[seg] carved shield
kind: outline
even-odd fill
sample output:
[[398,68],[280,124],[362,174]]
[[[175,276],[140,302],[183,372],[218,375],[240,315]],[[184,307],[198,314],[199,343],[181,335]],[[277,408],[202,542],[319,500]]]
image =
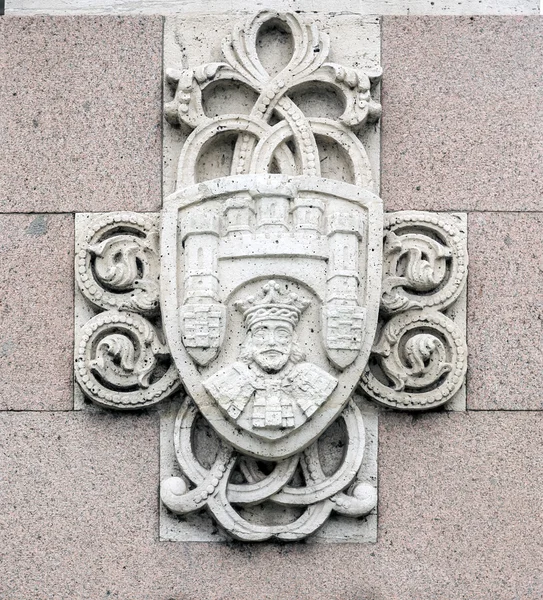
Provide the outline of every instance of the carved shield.
[[268,459],[283,459],[309,446],[342,411],[364,371],[376,329],[380,295],[382,238],[382,202],[378,196],[358,186],[317,177],[270,175],[236,175],[186,187],[167,198],[162,215],[161,297],[165,329],[170,349],[185,387],[204,416],[223,439],[247,454]]
[[[246,454],[277,461],[305,449],[340,414],[363,373],[376,329],[381,280],[382,204],[374,192],[371,169],[365,147],[355,132],[380,115],[380,106],[372,97],[372,89],[380,77],[380,69],[366,71],[328,62],[329,37],[297,15],[265,11],[234,28],[221,44],[225,62],[208,64],[184,71],[169,70],[166,77],[175,89],[174,99],[166,105],[166,119],[192,129],[179,155],[176,192],[166,199],[162,215],[161,300],[168,346],[187,390],[204,416],[223,439]],[[268,25],[291,33],[293,44],[292,56],[277,72],[266,70],[257,50],[257,38]],[[258,96],[249,113],[244,110],[209,116],[203,98],[214,92],[217,81]],[[303,106],[304,90],[333,90],[344,112],[316,117]],[[205,154],[223,135],[235,138],[228,176],[215,179]],[[344,159],[347,182],[321,178],[322,143],[331,144]]]

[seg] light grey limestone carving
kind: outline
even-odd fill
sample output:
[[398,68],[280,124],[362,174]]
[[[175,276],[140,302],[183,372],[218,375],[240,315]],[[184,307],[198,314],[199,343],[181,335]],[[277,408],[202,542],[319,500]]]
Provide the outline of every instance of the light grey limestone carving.
[[[329,60],[329,36],[302,16],[266,11],[235,25],[222,44],[223,61],[166,72],[174,96],[166,103],[165,117],[185,135],[178,157],[175,188],[165,200],[160,219],[154,214],[113,213],[77,219],[76,266],[78,298],[90,308],[76,312],[90,319],[77,327],[75,373],[84,395],[100,406],[119,409],[144,408],[169,398],[162,411],[161,539],[215,540],[209,528],[219,526],[219,535],[247,541],[317,539],[332,541],[375,540],[377,411],[366,399],[395,409],[422,410],[459,400],[467,366],[461,307],[467,272],[465,221],[461,216],[411,212],[384,215],[367,149],[375,148],[368,131],[379,118],[378,88],[380,68],[348,68]],[[232,86],[242,103],[223,114],[209,114],[209,97]],[[262,54],[260,47],[271,36],[280,39],[289,56]],[[342,108],[315,115],[320,90]],[[323,173],[320,165],[330,147],[343,165]],[[359,385],[366,398],[354,394]],[[201,509],[212,515],[213,526]]]
[[[170,511],[184,515],[206,506],[229,535],[243,540],[300,539],[316,531],[333,511],[359,517],[372,511],[377,499],[373,485],[355,480],[363,459],[365,430],[360,409],[349,399],[360,378],[369,355],[377,323],[382,245],[382,204],[375,192],[371,167],[363,144],[353,131],[378,118],[381,109],[371,92],[381,73],[378,68],[367,72],[328,62],[329,38],[298,15],[264,12],[235,27],[222,43],[223,61],[181,71],[167,70],[167,78],[176,93],[166,107],[167,120],[192,130],[181,151],[177,171],[177,190],[164,201],[161,237],[161,274],[163,321],[172,356],[194,405],[183,402],[174,431],[182,477],[172,477],[161,482],[161,498]],[[241,85],[257,97],[247,114],[206,115],[204,98],[209,87],[218,82]],[[325,475],[320,462],[317,439],[337,417],[342,421],[347,439],[345,456],[336,472]],[[293,52],[283,66],[275,70],[263,64],[257,51],[260,31],[272,28],[292,36]],[[343,110],[337,118],[308,117],[290,96],[330,87],[342,100]],[[336,144],[352,162],[353,184],[321,177],[318,138]],[[221,440],[213,463],[202,473],[191,448],[197,415],[203,415]],[[207,149],[227,133],[236,137],[229,176],[214,179],[210,168],[203,175],[199,165]],[[267,519],[250,520],[234,507],[254,504],[305,509],[289,522],[274,523],[274,510],[269,510]],[[267,461],[272,466],[263,472],[255,459]],[[290,485],[296,476],[301,485]]]
[[158,222],[155,216],[121,212],[94,216],[77,232],[75,274],[79,292],[98,314],[76,329],[75,350],[75,375],[80,388],[89,399],[101,406],[127,410],[151,406],[168,397],[180,387],[180,381],[160,327],[158,276]]
[[377,336],[370,360],[361,381],[361,387],[367,395],[381,404],[399,409],[424,410],[442,405],[451,400],[463,385],[467,367],[467,350],[464,327],[460,326],[444,312],[456,302],[465,289],[468,264],[465,221],[461,216],[413,211],[403,211],[386,215],[385,226],[380,330]]

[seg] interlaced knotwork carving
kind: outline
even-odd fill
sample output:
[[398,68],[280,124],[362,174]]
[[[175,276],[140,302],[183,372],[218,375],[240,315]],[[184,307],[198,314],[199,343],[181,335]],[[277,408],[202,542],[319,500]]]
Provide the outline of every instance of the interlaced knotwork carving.
[[[170,69],[166,70],[166,78],[175,91],[175,98],[165,106],[165,117],[173,124],[183,124],[194,130],[185,144],[180,157],[177,184],[179,188],[196,182],[196,166],[202,151],[210,141],[220,133],[232,132],[238,134],[231,171],[234,176],[249,173],[268,173],[273,157],[277,160],[280,172],[286,174],[320,175],[320,161],[315,135],[331,139],[343,147],[353,163],[357,186],[372,188],[373,183],[366,151],[353,131],[380,117],[381,105],[372,97],[372,89],[381,77],[381,68],[366,71],[328,62],[329,38],[313,24],[305,22],[299,15],[264,11],[248,21],[235,27],[232,34],[225,38],[222,47],[225,62],[212,63],[184,71]],[[258,97],[249,115],[227,115],[211,118],[206,115],[203,105],[203,93],[207,86],[222,79],[243,84],[257,93]],[[268,73],[260,61],[257,51],[257,37],[262,26],[271,23],[290,31],[294,44],[294,51],[287,65],[275,75]],[[343,103],[344,109],[338,119],[322,118],[308,118],[289,96],[294,89],[299,90],[304,88],[334,88]],[[285,143],[293,140],[296,151],[294,155]],[[269,124],[274,115],[280,120],[276,125]]]
[[[273,538],[292,541],[303,538],[317,530],[327,519],[332,511],[354,517],[363,516],[373,509],[377,501],[375,488],[368,483],[355,480],[364,454],[364,424],[359,410],[352,401],[343,412],[341,418],[345,421],[348,437],[347,449],[341,465],[332,476],[326,476],[322,469],[316,442],[301,453],[276,463],[271,473],[265,475],[259,468],[255,460],[241,456],[228,445],[221,442],[213,464],[208,470],[199,461],[193,447],[193,430],[198,414],[197,408],[188,400],[181,407],[175,423],[174,436],[177,457],[183,472],[189,483],[183,478],[173,477],[161,482],[161,498],[165,505],[175,514],[184,514],[206,507],[229,532],[235,538],[246,541],[260,541]],[[278,505],[304,508],[303,513],[288,524],[276,525],[265,525],[252,523],[240,514],[240,507],[262,503],[267,501]],[[306,485],[295,487],[288,486],[299,464]],[[245,477],[245,483],[232,483],[231,478],[237,468]],[[350,492],[342,491],[350,486]]]

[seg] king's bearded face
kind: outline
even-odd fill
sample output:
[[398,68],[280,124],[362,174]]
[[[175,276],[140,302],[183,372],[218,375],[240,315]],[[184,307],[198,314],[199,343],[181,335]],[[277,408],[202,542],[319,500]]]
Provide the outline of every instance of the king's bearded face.
[[292,350],[293,334],[294,330],[291,324],[285,321],[267,319],[257,323],[251,328],[252,356],[253,360],[267,373],[276,373],[282,369],[288,361]]

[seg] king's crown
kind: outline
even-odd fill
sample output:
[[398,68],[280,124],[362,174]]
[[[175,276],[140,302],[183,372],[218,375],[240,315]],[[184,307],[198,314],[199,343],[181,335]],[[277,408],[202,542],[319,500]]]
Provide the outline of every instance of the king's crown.
[[260,321],[268,319],[286,321],[294,328],[297,324],[302,313],[309,305],[310,301],[293,292],[282,291],[281,286],[273,280],[269,280],[262,288],[259,294],[249,296],[244,300],[235,303],[236,308],[242,313],[247,330],[251,329],[254,325]]

